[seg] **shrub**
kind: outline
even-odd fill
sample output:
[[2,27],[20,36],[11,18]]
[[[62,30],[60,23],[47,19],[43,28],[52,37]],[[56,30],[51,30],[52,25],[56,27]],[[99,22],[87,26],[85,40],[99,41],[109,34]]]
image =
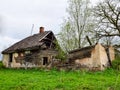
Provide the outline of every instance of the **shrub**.
[[0,69],[2,68],[6,68],[5,67],[2,62],[1,60],[0,63]]
[[56,44],[56,49],[58,52],[58,56],[57,54],[56,59],[65,60],[67,59],[67,55],[61,48],[58,43],[59,42],[55,42]]
[[120,70],[120,56],[117,56],[115,60],[112,61],[112,63],[113,69]]

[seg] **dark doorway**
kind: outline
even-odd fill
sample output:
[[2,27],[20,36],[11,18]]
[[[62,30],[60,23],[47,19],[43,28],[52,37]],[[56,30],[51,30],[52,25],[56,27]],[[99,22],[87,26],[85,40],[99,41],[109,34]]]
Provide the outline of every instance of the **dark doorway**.
[[48,57],[43,57],[43,65],[49,64],[48,63]]
[[9,54],[9,62],[12,62],[12,54]]

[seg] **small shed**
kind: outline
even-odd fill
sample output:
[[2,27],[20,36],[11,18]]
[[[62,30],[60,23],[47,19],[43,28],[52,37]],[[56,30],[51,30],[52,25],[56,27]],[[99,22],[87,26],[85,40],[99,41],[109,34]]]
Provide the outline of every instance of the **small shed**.
[[[115,58],[115,54],[114,49],[112,46],[107,47],[102,45],[98,43],[98,44],[95,45],[82,48],[70,51],[69,54],[68,59],[69,57],[69,64],[76,65],[80,67],[81,68],[85,68],[93,70],[103,70],[107,67],[111,65],[110,64],[112,60],[116,59]],[[109,50],[109,54],[108,52]],[[111,61],[109,61],[110,59]]]
[[3,57],[3,61],[2,59],[4,66],[14,68],[27,67],[25,66],[30,67],[43,67],[50,66],[52,62],[55,58],[58,53],[58,51],[56,49],[56,40],[55,36],[52,31],[44,31],[44,27],[40,27],[39,33],[37,34],[35,34],[24,39],[16,43],[3,51],[2,50]]

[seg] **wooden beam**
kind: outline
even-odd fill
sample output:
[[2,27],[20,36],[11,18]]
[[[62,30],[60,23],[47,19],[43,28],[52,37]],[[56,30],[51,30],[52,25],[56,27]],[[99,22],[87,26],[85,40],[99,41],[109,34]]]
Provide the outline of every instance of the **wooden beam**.
[[53,43],[53,37],[52,35],[51,45],[50,43],[50,49]]
[[109,45],[107,49],[106,49],[108,60],[110,67],[112,67],[112,64],[110,56]]
[[86,36],[87,40],[88,41],[91,46],[92,44],[88,36]]

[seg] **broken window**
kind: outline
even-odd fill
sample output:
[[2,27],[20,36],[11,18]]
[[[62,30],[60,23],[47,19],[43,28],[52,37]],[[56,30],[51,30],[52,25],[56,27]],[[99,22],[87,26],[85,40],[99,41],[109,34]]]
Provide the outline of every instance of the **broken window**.
[[25,51],[25,54],[30,54],[32,52],[28,51]]
[[18,57],[23,57],[24,55],[24,53],[20,52],[18,53]]

